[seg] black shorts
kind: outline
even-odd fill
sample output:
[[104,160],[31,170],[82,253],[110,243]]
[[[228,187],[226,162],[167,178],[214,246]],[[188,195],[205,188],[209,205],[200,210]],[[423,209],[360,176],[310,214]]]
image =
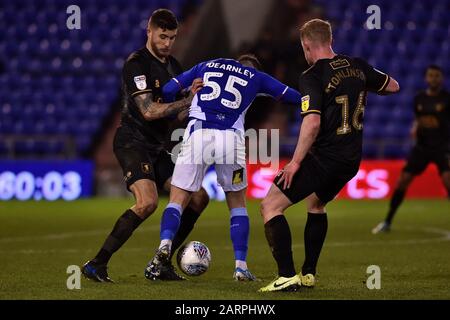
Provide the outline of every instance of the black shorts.
[[450,155],[446,149],[436,150],[429,150],[420,146],[415,145],[413,148],[407,160],[407,162],[403,170],[414,175],[418,175],[422,173],[430,163],[435,163],[437,166],[440,173],[441,174],[446,171],[450,171]]
[[286,196],[292,203],[296,203],[302,200],[314,192],[322,202],[326,203],[334,199],[339,192],[345,185],[349,181],[350,181],[357,172],[358,168],[354,166],[341,166],[335,162],[327,166],[323,163],[331,160],[318,159],[315,155],[308,153],[302,162],[300,168],[294,176],[290,188],[283,190],[283,181],[279,186],[277,183],[281,176],[277,176],[274,180],[274,183]]
[[169,153],[164,149],[159,146],[150,146],[134,138],[133,133],[128,127],[121,126],[117,130],[114,139],[113,147],[115,155],[119,162],[122,169],[127,188],[130,191],[129,187],[138,180],[145,179],[155,181],[158,188],[162,189],[166,181],[172,176],[174,169],[174,164]]

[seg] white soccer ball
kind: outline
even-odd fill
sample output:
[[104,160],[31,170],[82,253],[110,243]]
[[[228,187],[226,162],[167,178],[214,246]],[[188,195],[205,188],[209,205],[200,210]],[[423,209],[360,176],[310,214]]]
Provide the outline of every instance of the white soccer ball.
[[180,269],[186,274],[190,276],[198,276],[204,273],[208,270],[211,260],[211,255],[208,247],[204,244],[198,241],[191,241],[180,248],[177,255],[177,262]]

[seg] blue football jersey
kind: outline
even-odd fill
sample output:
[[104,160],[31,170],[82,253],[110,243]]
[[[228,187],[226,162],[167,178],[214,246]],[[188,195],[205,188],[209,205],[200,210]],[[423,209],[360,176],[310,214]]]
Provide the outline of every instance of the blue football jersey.
[[244,121],[246,112],[257,95],[267,95],[284,102],[301,105],[301,94],[265,73],[243,65],[233,59],[217,59],[197,64],[191,69],[174,78],[163,87],[163,97],[165,102],[174,101],[176,95],[179,91],[190,87],[194,79],[203,78],[204,87],[194,96],[189,112],[189,117],[202,121],[202,128],[212,128],[224,130],[229,129],[244,130]]

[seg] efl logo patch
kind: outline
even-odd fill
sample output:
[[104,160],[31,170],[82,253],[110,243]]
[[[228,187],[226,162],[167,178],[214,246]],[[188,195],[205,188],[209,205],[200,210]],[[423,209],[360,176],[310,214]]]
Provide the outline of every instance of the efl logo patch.
[[309,104],[310,96],[308,95],[301,97],[301,108],[303,112],[307,111],[309,108]]
[[243,181],[243,174],[244,169],[242,168],[233,172],[232,180],[232,184],[234,185],[241,184]]
[[147,88],[146,80],[146,76],[145,75],[142,75],[134,77],[134,81],[136,85],[136,86],[139,90],[143,90]]
[[143,173],[148,174],[149,174],[151,170],[150,168],[151,168],[149,164],[147,163],[142,163],[141,165],[141,169]]

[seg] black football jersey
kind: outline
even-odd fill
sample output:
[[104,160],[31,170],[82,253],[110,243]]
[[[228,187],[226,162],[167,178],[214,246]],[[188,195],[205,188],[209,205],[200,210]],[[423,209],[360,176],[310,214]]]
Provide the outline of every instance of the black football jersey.
[[170,133],[169,130],[170,118],[163,118],[150,121],[145,120],[135,102],[134,98],[140,94],[151,93],[153,97],[153,102],[162,102],[162,88],[169,80],[178,75],[183,71],[177,60],[171,56],[169,56],[166,63],[162,63],[150,53],[150,51],[145,47],[131,54],[124,64],[122,75],[122,115],[121,124],[129,127],[133,129],[135,134],[135,138],[155,147],[162,147],[165,143]]
[[300,92],[302,96],[301,113],[303,117],[313,113],[321,115],[321,126],[317,137],[311,149],[312,153],[323,159],[342,163],[351,167],[359,166],[362,152],[362,136],[364,108],[366,103],[367,91],[382,92],[389,82],[389,76],[377,70],[361,59],[338,55],[331,59],[320,59],[300,76]]
[[446,90],[441,90],[438,95],[432,96],[428,95],[425,90],[417,94],[414,99],[414,108],[417,124],[417,144],[423,147],[433,149],[444,149],[448,147],[449,139],[450,106],[450,95]]

